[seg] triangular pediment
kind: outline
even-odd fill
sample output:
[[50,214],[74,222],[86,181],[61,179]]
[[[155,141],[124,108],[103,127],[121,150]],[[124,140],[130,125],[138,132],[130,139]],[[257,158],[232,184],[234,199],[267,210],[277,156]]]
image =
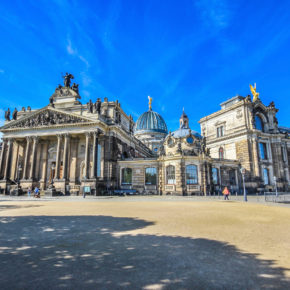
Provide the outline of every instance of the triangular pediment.
[[11,129],[27,129],[34,128],[49,127],[62,125],[62,126],[66,125],[79,124],[90,123],[94,123],[94,121],[88,118],[71,113],[69,113],[49,107],[44,107],[46,108],[41,109],[21,118],[20,120],[11,121],[7,124],[6,124],[1,128],[2,130]]

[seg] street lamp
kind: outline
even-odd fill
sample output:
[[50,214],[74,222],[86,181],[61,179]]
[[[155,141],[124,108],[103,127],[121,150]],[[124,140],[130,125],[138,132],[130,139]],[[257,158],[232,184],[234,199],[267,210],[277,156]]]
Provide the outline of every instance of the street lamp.
[[52,163],[51,170],[52,171],[51,178],[51,186],[53,186],[53,182],[55,174],[55,165],[56,164]]
[[278,197],[277,184],[277,179],[275,175],[273,178],[275,184],[276,198]]
[[18,189],[20,184],[20,179],[22,168],[21,162],[18,166],[18,179],[17,181],[18,185]]
[[242,167],[240,170],[241,174],[242,174],[243,182],[243,189],[244,197],[244,201],[247,202],[247,197],[245,185],[245,177],[246,169]]

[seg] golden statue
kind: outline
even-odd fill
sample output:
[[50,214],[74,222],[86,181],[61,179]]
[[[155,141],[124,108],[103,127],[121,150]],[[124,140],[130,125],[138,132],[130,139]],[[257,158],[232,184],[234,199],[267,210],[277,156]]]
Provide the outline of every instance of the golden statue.
[[253,102],[257,101],[259,98],[259,94],[260,93],[256,92],[256,82],[254,88],[250,83],[251,94],[252,92],[253,98]]
[[149,96],[148,95],[149,105],[149,110],[152,110],[152,105],[151,107],[152,102],[152,98]]

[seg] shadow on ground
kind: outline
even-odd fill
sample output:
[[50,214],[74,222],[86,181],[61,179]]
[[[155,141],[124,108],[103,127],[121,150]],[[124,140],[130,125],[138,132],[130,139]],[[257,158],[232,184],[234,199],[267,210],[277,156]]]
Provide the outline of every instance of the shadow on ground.
[[[286,289],[290,285],[284,274],[285,269],[274,267],[274,261],[258,259],[257,255],[240,252],[236,247],[215,240],[183,238],[176,236],[134,235],[124,232],[151,226],[152,222],[131,218],[119,218],[107,216],[57,216],[53,217],[42,216],[38,217],[0,217],[0,283],[1,289],[49,289],[62,288],[85,289],[115,289],[119,288],[134,289],[238,289]],[[113,235],[122,232],[121,236]]]

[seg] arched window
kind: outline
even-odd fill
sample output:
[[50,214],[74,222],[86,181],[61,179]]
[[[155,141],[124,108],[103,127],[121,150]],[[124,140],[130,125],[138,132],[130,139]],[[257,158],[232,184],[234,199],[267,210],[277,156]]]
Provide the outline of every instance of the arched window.
[[130,168],[123,168],[122,171],[122,185],[131,185],[132,183],[132,169]]
[[175,184],[175,167],[171,165],[169,165],[168,167],[167,165],[166,172],[166,176],[167,184]]
[[156,168],[146,168],[145,173],[145,184],[148,185],[156,185],[157,181],[157,175],[156,171],[157,172]]
[[198,182],[198,175],[197,166],[195,165],[187,165],[186,168],[186,184],[197,184]]
[[259,130],[263,131],[264,129],[264,125],[262,120],[260,116],[256,115],[255,116],[255,126],[257,130]]
[[219,150],[219,159],[224,159],[224,151],[222,147],[220,147]]

